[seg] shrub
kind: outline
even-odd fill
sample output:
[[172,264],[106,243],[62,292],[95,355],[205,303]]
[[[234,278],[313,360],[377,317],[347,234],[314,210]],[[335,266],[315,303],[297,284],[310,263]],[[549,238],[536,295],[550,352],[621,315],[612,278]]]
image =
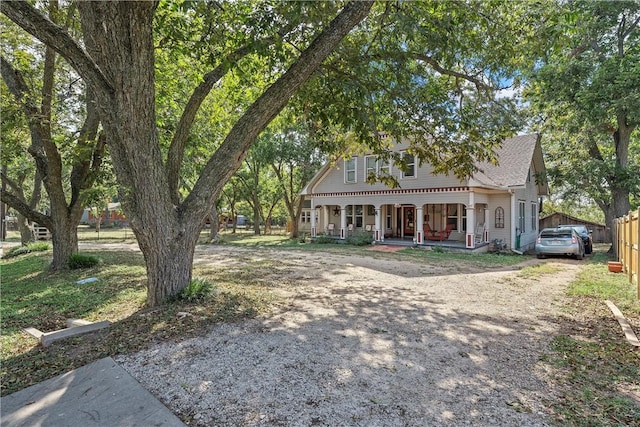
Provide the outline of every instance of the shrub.
[[347,237],[346,243],[351,245],[362,246],[370,245],[373,240],[371,233],[367,232],[359,232],[351,236]]
[[177,295],[177,299],[190,302],[202,300],[209,296],[214,289],[214,285],[206,279],[202,278],[194,278],[187,287],[186,287]]
[[99,264],[100,260],[99,258],[93,255],[79,253],[75,253],[69,256],[68,262],[68,266],[72,269],[76,269],[89,268]]
[[21,246],[10,249],[7,253],[2,256],[3,259],[6,259],[33,252],[48,251],[51,247],[49,243],[43,242],[35,242],[29,244],[26,246]]
[[330,236],[324,235],[319,235],[321,236],[317,236],[314,240],[314,243],[323,244],[334,244],[336,241],[336,239],[335,239]]

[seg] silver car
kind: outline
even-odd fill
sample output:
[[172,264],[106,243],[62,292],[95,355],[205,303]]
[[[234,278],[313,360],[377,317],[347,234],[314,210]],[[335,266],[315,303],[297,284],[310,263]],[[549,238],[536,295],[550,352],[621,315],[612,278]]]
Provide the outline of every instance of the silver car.
[[538,258],[543,258],[549,255],[559,255],[574,256],[579,260],[583,259],[585,252],[584,242],[580,236],[573,227],[558,227],[556,228],[547,228],[542,230],[539,234],[535,245],[536,254]]

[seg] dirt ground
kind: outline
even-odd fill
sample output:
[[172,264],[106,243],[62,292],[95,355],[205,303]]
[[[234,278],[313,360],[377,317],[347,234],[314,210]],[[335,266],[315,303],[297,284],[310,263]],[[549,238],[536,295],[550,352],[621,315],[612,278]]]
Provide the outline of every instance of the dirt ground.
[[321,253],[221,247],[211,246],[197,249],[195,262],[240,271],[247,262],[273,262],[273,277],[288,285],[273,288],[287,303],[273,314],[252,320],[215,326],[203,337],[176,343],[161,343],[148,350],[116,358],[134,377],[192,426],[442,426],[544,426],[552,424],[546,404],[553,393],[540,360],[559,324],[565,286],[579,270],[579,262],[560,259],[544,261],[560,264],[559,272],[531,278],[521,276],[520,266],[485,271],[467,270],[454,263],[445,267],[420,261],[399,261],[370,256],[350,256]]

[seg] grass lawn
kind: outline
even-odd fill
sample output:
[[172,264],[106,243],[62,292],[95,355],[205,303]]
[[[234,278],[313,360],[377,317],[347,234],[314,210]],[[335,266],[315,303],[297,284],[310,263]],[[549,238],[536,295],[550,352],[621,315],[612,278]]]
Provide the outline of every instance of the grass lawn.
[[570,320],[563,322],[563,330],[553,339],[551,350],[542,360],[556,369],[555,382],[562,397],[551,403],[561,425],[586,426],[640,426],[640,350],[633,347],[626,341],[621,328],[604,301],[611,300],[623,313],[632,325],[635,332],[640,335],[640,301],[636,296],[636,287],[628,282],[626,275],[609,273],[606,262],[610,259],[602,252],[590,257],[576,279],[568,288],[569,303],[566,307]]
[[[99,252],[87,252],[98,256],[102,261],[98,266],[88,269],[53,273],[46,271],[51,259],[51,251],[32,253],[1,261],[2,282],[0,356],[3,362],[0,371],[2,395],[8,394],[61,373],[104,357],[143,348],[154,341],[183,338],[199,334],[205,326],[219,322],[255,316],[268,311],[277,301],[263,280],[247,280],[247,275],[263,278],[272,266],[267,263],[248,266],[242,276],[204,267],[194,268],[194,277],[202,277],[215,284],[215,288],[204,301],[191,303],[176,301],[152,310],[145,308],[146,278],[143,257],[139,253],[109,251]],[[66,318],[80,318],[91,321],[110,320],[112,324],[110,328],[82,337],[66,339],[45,348],[39,346],[37,340],[23,332],[22,328],[31,327],[47,332],[64,328]],[[99,278],[96,282],[80,285],[75,281],[90,277]]]

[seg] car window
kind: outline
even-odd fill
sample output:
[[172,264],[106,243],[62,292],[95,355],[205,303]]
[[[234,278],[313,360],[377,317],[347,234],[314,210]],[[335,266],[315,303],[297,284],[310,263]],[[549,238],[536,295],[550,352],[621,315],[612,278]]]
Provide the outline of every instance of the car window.
[[570,238],[572,237],[572,233],[571,229],[564,229],[562,230],[543,231],[541,234],[542,239],[543,238]]

